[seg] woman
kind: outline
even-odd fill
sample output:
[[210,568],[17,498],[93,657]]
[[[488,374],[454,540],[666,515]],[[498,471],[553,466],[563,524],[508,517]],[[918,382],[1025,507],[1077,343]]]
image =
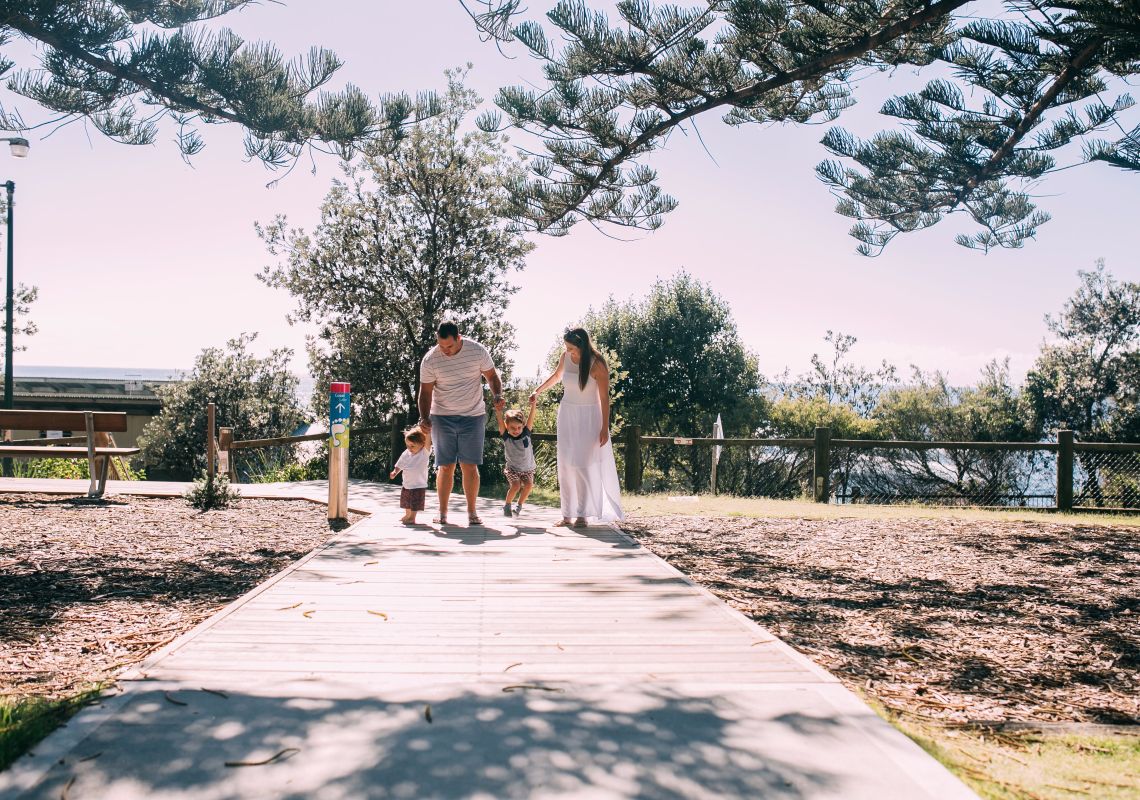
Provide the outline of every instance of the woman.
[[532,394],[532,400],[561,380],[564,386],[564,395],[559,407],[557,419],[557,458],[562,514],[561,526],[585,527],[589,516],[608,522],[622,519],[619,482],[609,432],[610,412],[608,367],[584,328],[572,328],[564,334],[565,350],[554,373]]

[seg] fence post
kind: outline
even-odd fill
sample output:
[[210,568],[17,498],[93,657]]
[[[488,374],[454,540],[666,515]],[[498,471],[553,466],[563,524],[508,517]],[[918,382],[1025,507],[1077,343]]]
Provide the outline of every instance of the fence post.
[[235,468],[233,461],[232,445],[233,439],[233,427],[219,427],[218,432],[219,454],[218,453],[219,467],[219,471],[225,473],[231,482],[236,482]]
[[215,474],[216,456],[215,444],[216,430],[216,408],[215,403],[211,401],[207,406],[207,476],[211,478]]
[[1071,511],[1073,504],[1074,435],[1072,430],[1060,429],[1058,435],[1056,502],[1058,511]]
[[402,454],[405,447],[404,437],[399,416],[393,416],[392,421],[392,428],[390,434],[390,464],[393,469]]
[[641,431],[639,426],[632,425],[625,428],[625,489],[629,492],[639,492],[641,488]]
[[350,384],[346,382],[332,382],[330,386],[329,403],[329,441],[328,474],[329,489],[328,518],[332,520],[347,520],[347,498],[348,460],[350,436]]
[[831,431],[829,427],[815,427],[814,439],[813,499],[816,503],[828,503],[830,494],[829,478],[830,464],[830,445]]

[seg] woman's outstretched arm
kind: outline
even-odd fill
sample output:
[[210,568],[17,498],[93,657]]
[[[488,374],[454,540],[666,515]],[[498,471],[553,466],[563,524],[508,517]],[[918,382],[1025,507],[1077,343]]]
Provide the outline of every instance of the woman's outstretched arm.
[[559,359],[559,363],[552,374],[531,394],[529,399],[533,401],[537,400],[538,395],[547,390],[560,381],[563,375],[565,354]]

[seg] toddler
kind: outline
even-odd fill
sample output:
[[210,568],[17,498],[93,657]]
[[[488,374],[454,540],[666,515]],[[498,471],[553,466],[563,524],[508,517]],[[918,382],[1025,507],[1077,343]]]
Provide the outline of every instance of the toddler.
[[504,515],[508,517],[512,516],[512,499],[518,494],[517,504],[513,511],[514,515],[520,514],[524,503],[532,490],[536,466],[531,439],[531,429],[536,411],[536,400],[532,397],[530,401],[529,416],[519,409],[513,409],[504,413],[496,407],[496,413],[500,434],[503,440],[506,464],[504,470],[509,486],[503,511]]
[[403,472],[400,507],[406,511],[400,521],[404,524],[415,524],[417,512],[424,510],[428,482],[429,454],[431,447],[430,436],[418,426],[405,431],[404,437],[406,448],[399,458],[390,474],[390,479],[395,479],[397,474]]

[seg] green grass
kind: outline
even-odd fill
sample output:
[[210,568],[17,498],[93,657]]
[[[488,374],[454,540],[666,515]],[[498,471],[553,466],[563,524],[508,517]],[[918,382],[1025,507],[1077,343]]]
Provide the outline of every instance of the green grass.
[[1003,510],[971,508],[953,508],[918,505],[875,505],[867,504],[849,505],[819,504],[802,500],[782,500],[718,495],[673,496],[662,494],[622,495],[624,511],[644,515],[676,515],[821,519],[955,519],[985,521],[1016,520],[1089,525],[1140,526],[1140,514],[1064,513],[1018,509]]
[[0,771],[5,769],[84,706],[96,700],[105,688],[102,684],[95,684],[62,698],[51,699],[40,696],[22,696],[0,697]]
[[1140,796],[1140,735],[1044,735],[1037,733],[998,733],[942,727],[888,713],[868,698],[864,698],[884,717],[960,778],[984,800],[1072,800],[1076,798],[1096,798],[1100,800],[1137,800]]

